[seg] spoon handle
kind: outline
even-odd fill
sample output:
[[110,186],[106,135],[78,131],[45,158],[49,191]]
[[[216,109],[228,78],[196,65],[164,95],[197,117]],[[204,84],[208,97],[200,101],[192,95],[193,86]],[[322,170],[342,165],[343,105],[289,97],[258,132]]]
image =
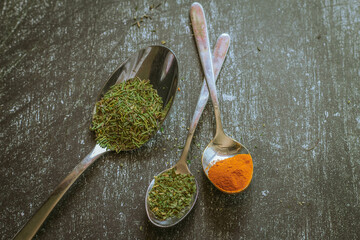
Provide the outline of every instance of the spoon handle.
[[199,3],[196,2],[192,4],[190,11],[190,16],[195,38],[196,43],[204,73],[205,77],[212,101],[214,109],[216,121],[216,134],[223,132],[222,128],[220,112],[214,76],[212,60],[210,49],[209,39],[208,34],[206,21],[204,11],[202,7]]
[[108,150],[97,145],[96,145],[92,151],[73,169],[71,173],[67,175],[63,181],[58,185],[50,196],[37,211],[18,233],[13,239],[16,240],[29,240],[33,238],[39,229],[53,209],[67,191],[77,179],[91,164]]
[[[203,83],[194,113],[192,120],[190,124],[189,130],[187,138],[184,149],[181,156],[180,161],[183,161],[186,165],[186,161],[191,142],[196,128],[203,111],[208,101],[209,95],[208,88],[206,84],[206,80],[204,79]],[[217,80],[218,76],[223,64],[229,48],[230,44],[230,36],[227,34],[221,34],[217,40],[214,49],[212,60],[214,72],[215,80]]]

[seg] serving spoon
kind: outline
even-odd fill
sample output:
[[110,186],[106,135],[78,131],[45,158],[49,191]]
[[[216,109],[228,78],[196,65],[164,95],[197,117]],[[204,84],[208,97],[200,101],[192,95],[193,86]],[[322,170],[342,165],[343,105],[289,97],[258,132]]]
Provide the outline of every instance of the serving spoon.
[[[185,145],[179,160],[173,167],[169,168],[158,174],[159,175],[171,169],[176,167],[176,173],[187,174],[191,174],[186,161],[192,140],[194,133],[201,115],[207,103],[209,96],[208,89],[204,80],[203,83],[200,94],[197,104],[190,126]],[[153,179],[148,188],[146,193],[145,202],[145,206],[147,215],[150,221],[155,225],[161,227],[170,227],[176,224],[186,217],[186,216],[192,209],[197,199],[198,193],[198,184],[195,178],[196,186],[196,191],[189,206],[185,210],[183,214],[179,217],[175,217],[164,220],[158,220],[149,207],[148,200],[149,194],[153,186],[154,186],[155,180]],[[218,39],[214,49],[214,55],[212,61],[213,63],[215,79],[217,78],[222,66],[226,56],[230,43],[230,36],[227,34],[222,34]]]
[[[98,97],[97,101],[101,99],[104,94],[114,85],[128,80],[136,76],[142,79],[149,79],[154,89],[156,89],[163,102],[163,110],[168,112],[164,115],[167,116],[172,104],[177,91],[178,77],[178,63],[175,55],[171,50],[163,46],[150,46],[138,51],[120,65],[112,74],[103,87]],[[32,239],[53,209],[71,186],[85,170],[101,156],[110,150],[102,147],[97,143],[92,151],[75,167],[55,189],[48,199],[44,203],[17,234],[13,239],[17,240]],[[94,114],[96,109],[94,107]],[[156,132],[155,130],[152,137]],[[160,124],[164,121],[164,118]]]
[[[197,47],[199,54],[205,77],[210,94],[214,109],[216,122],[216,132],[214,137],[207,147],[205,149],[202,156],[202,164],[204,172],[208,176],[209,169],[217,162],[234,156],[238,154],[250,154],[246,147],[245,147],[240,143],[229,137],[224,133],[221,121],[221,117],[213,71],[213,64],[211,60],[212,59],[209,45],[209,40],[206,21],[204,11],[202,7],[199,3],[196,2],[192,4],[190,11],[190,16],[194,34]],[[226,193],[238,193],[246,189],[250,183],[243,188],[236,191],[229,192],[218,187],[213,183],[218,189]]]

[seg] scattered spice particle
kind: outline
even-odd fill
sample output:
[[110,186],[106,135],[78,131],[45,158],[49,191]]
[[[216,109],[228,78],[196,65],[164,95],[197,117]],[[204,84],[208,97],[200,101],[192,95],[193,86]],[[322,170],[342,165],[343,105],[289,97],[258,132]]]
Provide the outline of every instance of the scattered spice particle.
[[166,43],[167,42],[163,40],[162,39],[161,44],[165,45]]
[[[137,25],[138,28],[140,28],[140,23],[143,22],[144,19],[150,19],[151,21],[152,17],[151,15],[153,12],[151,11],[159,7],[162,4],[158,4],[155,8],[154,5],[151,5],[149,8],[150,12],[149,12],[145,10],[145,12],[141,17],[137,16],[132,19],[136,22],[131,25]],[[137,13],[138,9],[138,6],[135,6],[135,10]],[[137,21],[137,19],[140,19],[140,21]]]

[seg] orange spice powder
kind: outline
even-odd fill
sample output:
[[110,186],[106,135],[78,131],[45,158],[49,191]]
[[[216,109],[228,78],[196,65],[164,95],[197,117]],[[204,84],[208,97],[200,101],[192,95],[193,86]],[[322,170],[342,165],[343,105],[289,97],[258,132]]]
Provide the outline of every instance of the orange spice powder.
[[226,192],[235,193],[240,191],[247,187],[250,183],[252,177],[253,171],[253,164],[252,159],[250,154],[238,154],[233,157],[223,160],[219,161],[209,169],[208,176],[212,183],[220,189]]

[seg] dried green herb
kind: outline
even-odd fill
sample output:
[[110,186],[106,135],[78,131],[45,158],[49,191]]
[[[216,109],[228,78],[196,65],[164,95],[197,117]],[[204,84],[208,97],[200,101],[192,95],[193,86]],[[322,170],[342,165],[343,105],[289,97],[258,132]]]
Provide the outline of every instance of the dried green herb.
[[183,213],[185,208],[189,206],[192,201],[194,194],[196,191],[196,185],[194,176],[187,174],[175,174],[176,169],[173,168],[168,171],[161,174],[155,177],[155,182],[153,187],[149,193],[148,202],[150,209],[158,219],[163,220],[173,217],[180,217]]
[[137,77],[119,84],[113,85],[105,94],[102,99],[96,103],[96,111],[93,117],[91,130],[95,132],[97,143],[101,146],[117,152],[124,150],[136,149],[145,143],[159,126],[161,121],[163,120],[167,111],[168,107],[163,110],[163,101],[151,84],[149,80],[142,80]]

